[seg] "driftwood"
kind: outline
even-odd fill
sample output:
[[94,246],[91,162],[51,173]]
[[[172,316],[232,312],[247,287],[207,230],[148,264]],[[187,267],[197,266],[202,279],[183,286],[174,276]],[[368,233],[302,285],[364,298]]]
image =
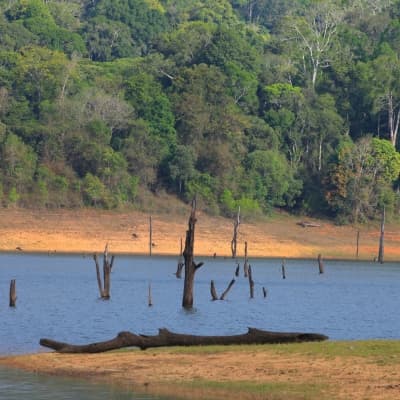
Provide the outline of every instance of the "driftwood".
[[143,335],[139,335],[129,332],[121,332],[114,338],[110,340],[83,345],[75,345],[44,338],[40,339],[40,345],[57,351],[63,353],[96,353],[128,347],[138,347],[143,350],[148,348],[172,346],[222,345],[263,344],[290,343],[306,342],[327,340],[329,338],[323,334],[313,333],[271,332],[253,328],[249,328],[247,333],[243,334],[227,336],[202,336],[174,333],[164,328],[159,330],[158,335],[153,336]]
[[299,225],[303,227],[303,228],[310,227],[321,227],[321,225],[316,223],[305,221],[301,221],[296,224]]

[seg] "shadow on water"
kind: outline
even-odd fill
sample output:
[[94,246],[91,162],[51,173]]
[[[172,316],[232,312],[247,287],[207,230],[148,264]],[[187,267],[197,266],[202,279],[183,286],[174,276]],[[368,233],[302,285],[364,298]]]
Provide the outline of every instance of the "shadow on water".
[[161,398],[143,394],[136,394],[131,392],[123,391],[112,386],[106,385],[91,384],[77,379],[73,379],[54,377],[48,377],[25,372],[17,370],[0,367],[0,398],[6,400],[55,400],[53,399],[62,400],[161,400]]

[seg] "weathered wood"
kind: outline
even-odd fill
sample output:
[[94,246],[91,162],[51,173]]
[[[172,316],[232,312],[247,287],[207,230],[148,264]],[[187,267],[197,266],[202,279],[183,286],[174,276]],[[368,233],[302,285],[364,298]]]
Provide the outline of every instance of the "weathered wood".
[[232,258],[236,258],[237,250],[237,240],[238,230],[240,223],[240,205],[238,208],[238,211],[236,219],[234,222],[233,239],[232,237],[231,246]]
[[220,300],[224,300],[226,296],[235,282],[235,279],[232,279],[229,284],[225,291],[222,294],[220,298]]
[[210,291],[213,302],[214,301],[218,300],[218,296],[216,290],[215,285],[213,280],[211,280],[210,287]]
[[323,265],[322,255],[320,254],[318,254],[318,259],[317,257],[319,269],[319,273],[322,274],[324,273],[324,263]]
[[385,220],[385,207],[383,207],[381,221],[380,235],[379,244],[378,258],[378,262],[382,264],[384,263],[384,240]]
[[16,305],[17,296],[16,295],[16,280],[14,279],[12,279],[10,283],[9,300],[9,306],[11,307],[15,307]]
[[249,287],[250,291],[250,298],[254,298],[254,281],[252,277],[252,270],[251,265],[249,265],[248,272]]
[[261,330],[253,328],[248,328],[248,332],[244,334],[225,336],[203,336],[174,333],[166,329],[159,329],[158,335],[153,336],[143,335],[139,335],[129,332],[121,332],[114,338],[107,341],[92,343],[84,345],[75,345],[44,338],[40,339],[40,345],[57,351],[61,353],[96,353],[108,351],[126,347],[137,347],[143,350],[150,348],[172,346],[222,345],[263,344],[292,343],[319,341],[323,341],[329,338],[323,334],[313,333],[285,332],[274,332]]
[[248,277],[248,261],[247,244],[247,240],[245,243],[245,250],[244,267],[244,277]]
[[193,308],[193,302],[194,282],[195,272],[204,264],[202,263],[196,264],[194,261],[194,243],[195,235],[196,213],[196,201],[193,199],[191,212],[188,223],[188,229],[186,233],[185,248],[183,254],[184,257],[185,271],[184,288],[183,293],[182,306],[185,308]]
[[283,259],[282,262],[281,271],[282,269],[282,279],[286,279],[285,266],[285,259]]

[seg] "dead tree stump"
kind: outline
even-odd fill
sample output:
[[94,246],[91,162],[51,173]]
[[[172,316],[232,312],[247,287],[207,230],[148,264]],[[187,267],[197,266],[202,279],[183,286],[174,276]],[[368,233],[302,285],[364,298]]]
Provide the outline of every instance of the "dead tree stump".
[[282,279],[286,279],[285,266],[285,259],[283,259],[282,262],[281,271],[282,269]]
[[197,265],[194,261],[194,243],[195,235],[196,213],[196,201],[193,199],[191,213],[189,219],[188,225],[188,229],[186,233],[185,248],[183,254],[184,258],[185,270],[185,274],[183,295],[182,304],[183,307],[189,309],[193,307],[193,303],[194,281],[195,273],[203,264],[202,262]]
[[320,253],[318,256],[318,263],[319,269],[319,273],[322,274],[324,273],[324,265],[322,260],[322,256]]
[[229,284],[225,291],[222,294],[220,298],[220,300],[224,300],[226,296],[235,282],[235,279],[232,279]]
[[254,298],[254,281],[252,277],[252,269],[250,265],[249,264],[248,271],[249,286],[250,290],[250,298]]
[[108,253],[108,244],[106,244],[105,249],[103,255],[103,283],[100,275],[100,269],[98,261],[97,254],[92,255],[95,262],[97,280],[100,296],[102,299],[106,300],[110,298],[110,293],[111,279],[110,277],[115,257],[113,255],[110,260]]
[[153,305],[152,300],[152,294],[151,287],[151,283],[149,283],[148,288],[148,306],[151,307]]
[[218,296],[216,291],[214,282],[215,281],[211,280],[210,289],[211,296],[213,301],[214,301],[218,300]]
[[238,262],[237,265],[235,272],[235,276],[238,277],[239,275],[240,269],[240,265]]
[[17,296],[16,295],[16,280],[14,279],[12,279],[10,283],[9,301],[9,306],[11,307],[15,307],[16,305]]
[[247,240],[245,243],[245,250],[244,267],[244,277],[248,277],[248,272],[249,266],[248,261],[247,244]]

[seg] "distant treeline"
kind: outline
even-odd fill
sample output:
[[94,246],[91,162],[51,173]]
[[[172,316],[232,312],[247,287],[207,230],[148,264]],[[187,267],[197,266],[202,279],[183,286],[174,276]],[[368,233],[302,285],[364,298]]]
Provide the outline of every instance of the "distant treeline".
[[104,0],[0,0],[0,201],[3,206],[42,207],[74,207],[89,206],[111,208],[128,205],[145,207],[146,193],[167,192],[186,202],[196,195],[199,206],[213,214],[234,215],[240,205],[242,214],[259,215],[279,206],[289,211],[328,216],[342,222],[360,222],[376,217],[384,205],[389,216],[399,211],[398,179],[400,168],[400,157],[397,151],[400,114],[400,0],[394,0]]

